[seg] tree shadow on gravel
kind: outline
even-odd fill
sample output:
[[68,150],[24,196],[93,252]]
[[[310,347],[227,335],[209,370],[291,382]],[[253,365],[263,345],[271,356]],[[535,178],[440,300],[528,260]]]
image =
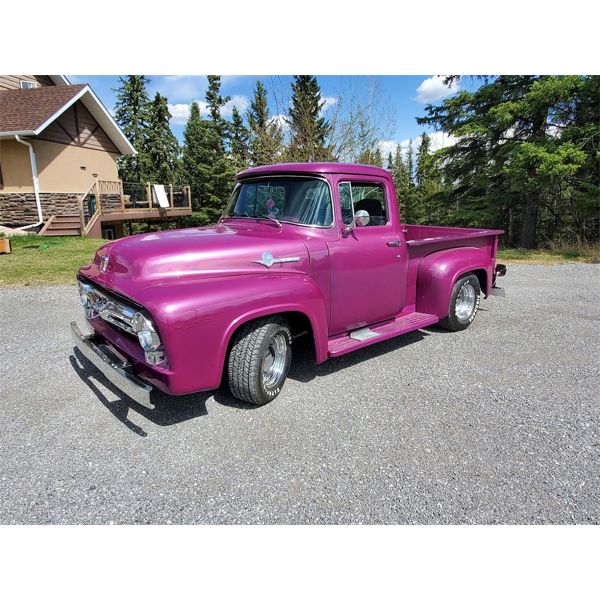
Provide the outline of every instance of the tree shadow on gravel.
[[[207,414],[206,401],[212,398],[217,402],[225,406],[247,410],[251,410],[259,407],[238,401],[223,386],[216,390],[175,397],[163,393],[157,390],[153,390],[153,398],[154,408],[151,409],[137,403],[111,382],[75,347],[69,360],[75,372],[88,387],[108,411],[120,421],[129,429],[141,437],[147,437],[147,432],[129,419],[129,411],[133,410],[156,425],[163,426],[171,426]],[[103,392],[101,388],[105,388],[115,395],[117,399],[109,399]]]

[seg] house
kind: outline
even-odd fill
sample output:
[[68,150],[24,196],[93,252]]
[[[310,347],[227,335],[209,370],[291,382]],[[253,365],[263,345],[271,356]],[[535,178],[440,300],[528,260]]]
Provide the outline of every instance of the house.
[[0,75],[0,224],[50,235],[84,235],[111,239],[125,234],[124,224],[134,221],[163,221],[191,214],[191,200],[189,187],[159,186],[161,182],[135,183],[121,182],[118,176],[117,157],[132,154],[136,151],[88,84],[71,84],[63,75]]

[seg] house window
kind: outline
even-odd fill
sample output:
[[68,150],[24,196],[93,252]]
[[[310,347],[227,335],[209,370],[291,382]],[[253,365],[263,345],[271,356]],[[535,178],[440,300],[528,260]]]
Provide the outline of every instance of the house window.
[[0,162],[0,188],[1,190],[4,186],[2,170],[2,166]]
[[39,87],[39,83],[25,80],[20,80],[20,85],[21,89],[28,89],[35,88]]

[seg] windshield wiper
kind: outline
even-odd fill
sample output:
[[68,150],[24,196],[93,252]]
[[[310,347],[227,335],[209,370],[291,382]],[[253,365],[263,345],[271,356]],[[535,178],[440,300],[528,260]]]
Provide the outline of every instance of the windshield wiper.
[[255,218],[260,219],[262,218],[271,220],[274,221],[281,229],[282,225],[281,222],[276,218],[270,215],[261,213],[256,215],[255,214]]
[[276,218],[270,215],[266,214],[255,214],[251,215],[247,213],[234,213],[230,215],[224,215],[223,219],[224,218],[233,218],[262,219],[266,219],[270,220],[274,222],[281,228],[282,226],[281,222]]

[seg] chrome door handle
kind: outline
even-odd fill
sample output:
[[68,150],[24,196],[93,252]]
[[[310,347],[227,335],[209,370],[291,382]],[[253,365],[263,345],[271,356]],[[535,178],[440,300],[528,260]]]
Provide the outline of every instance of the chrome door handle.
[[387,241],[386,244],[387,246],[392,247],[400,247],[401,243],[400,239],[392,241]]

